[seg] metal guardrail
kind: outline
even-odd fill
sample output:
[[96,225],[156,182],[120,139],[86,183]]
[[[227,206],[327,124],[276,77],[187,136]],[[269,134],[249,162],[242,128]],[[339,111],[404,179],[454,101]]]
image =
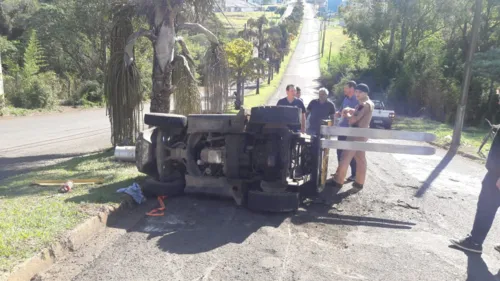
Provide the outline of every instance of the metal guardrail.
[[314,192],[321,192],[327,184],[328,178],[329,155],[330,149],[334,149],[377,152],[401,154],[422,155],[433,155],[436,151],[435,147],[412,145],[408,145],[385,143],[379,143],[356,141],[340,141],[331,139],[331,137],[336,136],[359,137],[371,139],[401,140],[423,142],[428,142],[436,140],[436,136],[433,134],[418,132],[398,131],[361,128],[349,128],[332,126],[332,121],[328,120],[325,125],[321,126],[321,133],[319,137],[314,139],[315,148],[317,156],[315,160],[319,171],[315,179],[317,188]]
[[428,142],[434,141],[437,138],[434,134],[418,132],[398,131],[361,128],[349,128],[341,127],[321,126],[321,148],[326,149],[339,149],[346,150],[367,151],[389,153],[419,155],[432,155],[436,152],[435,148],[427,146],[406,145],[385,143],[378,143],[354,141],[339,141],[329,139],[330,136],[336,136],[361,137],[371,139],[386,139],[411,141]]

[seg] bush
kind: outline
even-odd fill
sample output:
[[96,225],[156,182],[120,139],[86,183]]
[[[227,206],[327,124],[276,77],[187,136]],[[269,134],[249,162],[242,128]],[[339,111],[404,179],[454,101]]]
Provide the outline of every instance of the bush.
[[60,82],[55,73],[51,72],[40,74],[27,78],[23,78],[20,74],[17,78],[5,75],[5,87],[6,97],[9,104],[15,107],[31,109],[46,108],[50,108],[56,105],[58,99],[57,96],[62,90]]
[[89,106],[102,105],[104,101],[103,92],[103,86],[96,81],[86,81],[80,87],[77,92],[76,96],[77,100],[77,103],[82,105]]
[[55,72],[50,71],[48,72],[39,73],[37,76],[40,81],[43,81],[44,85],[46,85],[51,90],[54,97],[55,98],[59,100],[67,98],[66,88],[65,83],[65,81],[59,78]]
[[53,107],[56,103],[56,95],[52,91],[50,87],[42,80],[38,76],[32,83],[31,87],[29,87],[23,92],[26,106],[28,109],[45,108],[49,108]]

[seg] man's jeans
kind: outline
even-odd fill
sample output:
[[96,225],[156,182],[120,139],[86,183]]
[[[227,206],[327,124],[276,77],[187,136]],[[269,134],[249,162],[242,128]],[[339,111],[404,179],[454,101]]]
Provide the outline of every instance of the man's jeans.
[[[355,177],[356,175],[356,162],[354,157],[350,163],[351,173],[352,177]],[[338,163],[340,164],[342,152],[344,150],[341,150],[337,149],[337,153]],[[346,141],[347,137],[345,136],[339,136],[338,139],[340,141]]]
[[496,183],[500,176],[500,174],[495,174],[488,172],[484,178],[482,184],[482,189],[480,193],[478,201],[476,214],[474,223],[473,228],[471,233],[472,239],[475,243],[482,245],[492,225],[497,211],[500,205],[500,190],[496,187]]

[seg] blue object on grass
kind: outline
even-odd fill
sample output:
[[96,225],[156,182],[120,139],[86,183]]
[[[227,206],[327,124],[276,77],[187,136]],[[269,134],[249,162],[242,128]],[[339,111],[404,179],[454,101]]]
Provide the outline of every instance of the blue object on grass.
[[133,183],[132,185],[126,188],[122,188],[117,190],[118,193],[125,193],[129,195],[139,204],[140,204],[147,200],[146,199],[144,196],[140,187],[137,183]]

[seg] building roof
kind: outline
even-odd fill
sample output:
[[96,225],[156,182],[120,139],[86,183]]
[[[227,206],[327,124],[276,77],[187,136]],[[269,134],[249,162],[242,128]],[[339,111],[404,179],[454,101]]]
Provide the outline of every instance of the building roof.
[[226,2],[225,6],[228,7],[232,7],[249,8],[257,8],[260,6],[255,4],[246,2],[245,0],[226,0]]

